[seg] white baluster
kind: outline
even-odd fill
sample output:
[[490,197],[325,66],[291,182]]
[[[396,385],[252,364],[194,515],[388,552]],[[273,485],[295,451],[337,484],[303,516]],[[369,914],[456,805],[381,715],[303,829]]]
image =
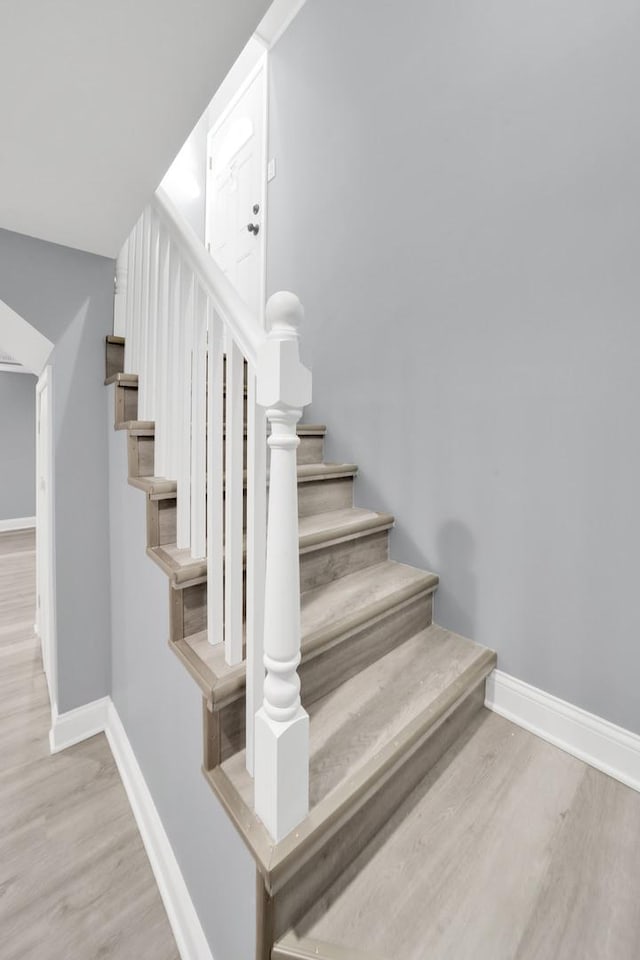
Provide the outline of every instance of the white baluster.
[[178,486],[176,518],[176,539],[178,548],[190,550],[191,544],[191,393],[192,371],[193,321],[194,276],[183,263],[181,274],[181,301],[178,360],[179,371],[178,390],[178,470],[176,478]]
[[159,228],[157,218],[151,209],[150,214],[149,247],[149,292],[148,315],[147,350],[148,355],[147,370],[148,388],[147,419],[157,421],[158,414],[157,399],[158,364],[158,339],[159,267],[158,259],[159,255]]
[[210,305],[208,311],[208,406],[207,429],[207,619],[208,641],[212,644],[222,643],[224,636],[224,597],[223,584],[224,562],[224,495],[223,480],[224,458],[223,435],[223,404],[224,382],[223,334],[222,323]]
[[128,261],[129,241],[126,240],[117,258],[116,263],[114,303],[114,314],[113,335],[122,337],[126,336],[127,285],[128,273]]
[[196,286],[194,301],[192,382],[191,401],[191,549],[193,558],[202,558],[206,556],[206,387],[207,369],[206,346],[207,306],[206,298],[200,286]]
[[244,495],[243,460],[244,430],[244,358],[238,347],[229,336],[226,357],[226,398],[225,489],[225,657],[228,664],[237,664],[243,660],[243,517]]
[[283,292],[273,296],[267,305],[268,339],[258,352],[258,402],[265,408],[272,432],[268,442],[271,451],[265,592],[264,641],[264,662],[266,670],[263,705],[255,716],[255,810],[277,843],[308,814],[309,719],[300,702],[300,684],[297,669],[300,659],[299,537],[298,526],[296,451],[299,443],[295,428],[304,407],[311,399],[311,375],[299,360],[298,329],[303,314],[299,299],[292,294]]
[[168,396],[167,401],[168,421],[168,478],[177,482],[179,469],[180,405],[179,407],[180,365],[181,298],[180,294],[182,277],[180,259],[176,250],[172,247],[171,252],[169,290],[170,307],[169,320],[169,348],[167,378],[167,386]]
[[132,372],[139,375],[140,371],[141,314],[142,288],[143,233],[141,218],[135,227],[135,242],[133,270],[133,287],[131,352]]
[[139,355],[138,412],[138,420],[150,420],[148,405],[149,391],[149,379],[148,375],[149,361],[149,291],[150,269],[150,211],[146,209],[142,218],[141,284],[139,324],[140,328]]
[[264,693],[264,657],[263,638],[264,616],[264,584],[266,560],[266,522],[267,518],[266,477],[267,448],[266,435],[266,415],[264,409],[257,405],[255,371],[250,364],[248,376],[247,473],[246,594],[246,765],[250,775],[254,774],[255,714],[262,704]]
[[170,248],[169,238],[160,230],[159,243],[158,288],[157,375],[156,379],[157,407],[155,441],[155,475],[166,477],[168,473],[167,461],[168,435],[168,406],[167,402],[168,388],[168,379],[170,302],[169,298]]
[[134,279],[135,273],[135,256],[136,242],[135,227],[127,240],[127,282],[125,312],[125,349],[124,370],[129,373],[135,372],[132,363],[133,339],[133,325],[135,297]]

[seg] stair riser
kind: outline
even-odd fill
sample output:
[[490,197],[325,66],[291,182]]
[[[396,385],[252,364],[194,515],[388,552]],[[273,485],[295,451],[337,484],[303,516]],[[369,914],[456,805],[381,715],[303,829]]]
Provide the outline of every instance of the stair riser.
[[393,770],[363,806],[350,816],[328,843],[289,881],[276,893],[273,904],[274,939],[280,937],[303,916],[306,912],[343,873],[385,825],[397,809],[455,741],[483,706],[485,683],[483,679],[455,708],[444,722],[413,751],[404,757],[401,764]]
[[173,587],[170,592],[171,596],[170,611],[170,638],[174,642],[202,631],[207,628],[207,589],[206,582],[180,587]]
[[122,423],[138,419],[138,390],[128,387],[117,385],[115,392],[116,409],[115,412],[115,424],[117,428]]
[[105,376],[108,379],[124,371],[124,343],[112,343],[107,338],[105,355],[106,363]]
[[147,498],[147,538],[149,547],[155,547],[176,542],[176,525],[177,521],[176,510],[176,502],[175,497],[154,499]]
[[301,696],[303,704],[310,704],[327,694],[410,637],[432,623],[433,595],[427,594],[411,600],[405,604],[391,608],[379,620],[365,625],[346,638],[341,638],[336,644],[315,657],[303,658],[299,670],[301,685]]
[[300,444],[297,451],[297,462],[300,464],[305,464],[322,463],[324,459],[324,440],[323,436],[303,435],[300,438]]
[[128,461],[129,477],[154,477],[154,454],[155,444],[154,437],[150,436],[137,436],[130,433],[128,437]]
[[315,549],[302,553],[300,559],[300,584],[301,593],[310,590],[377,563],[381,563],[388,559],[388,530],[332,544],[320,549]]
[[298,505],[299,517],[305,517],[341,509],[353,507],[353,477],[332,478],[321,480],[307,481],[298,485]]
[[[380,620],[339,641],[324,654],[305,660],[304,656],[299,670],[302,704],[307,706],[329,693],[370,664],[432,622],[432,595],[420,597],[390,611]],[[245,747],[245,700],[242,694],[237,699],[221,708],[209,712],[204,766],[209,769]]]
[[246,741],[246,717],[245,700],[243,696],[242,698],[220,709],[210,710],[205,697],[203,702],[204,710],[203,714],[204,728],[204,753],[203,762],[205,770],[212,770],[238,751],[244,748]]

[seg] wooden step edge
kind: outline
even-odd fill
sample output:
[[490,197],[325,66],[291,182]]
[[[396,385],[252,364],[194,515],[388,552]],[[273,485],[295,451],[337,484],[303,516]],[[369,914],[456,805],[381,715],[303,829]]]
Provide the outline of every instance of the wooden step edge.
[[105,385],[115,384],[124,388],[137,389],[138,387],[138,375],[128,373],[118,372],[107,378],[105,378]]
[[392,780],[424,743],[486,678],[496,665],[496,653],[485,648],[480,656],[423,711],[386,745],[363,767],[336,788],[314,807],[302,823],[278,844],[274,844],[262,823],[245,802],[222,768],[218,767],[203,772],[254,859],[269,893],[273,896],[343,828],[353,819],[388,781]]
[[155,436],[155,421],[130,420],[128,421],[120,421],[116,422],[115,427],[116,430],[125,430],[134,435],[140,435]]
[[[128,477],[129,484],[148,493],[151,499],[168,499],[177,497],[177,483],[166,478],[152,477]],[[329,471],[318,473],[316,477],[309,478],[306,474],[310,466],[316,468],[324,465],[310,464],[298,465],[298,482],[304,482],[308,479],[326,480],[333,479],[338,475],[351,476],[351,473],[339,474]],[[129,421],[129,423],[140,423],[140,421]],[[300,476],[301,471],[305,471],[304,475]]]
[[339,945],[320,941],[314,938],[298,937],[293,930],[289,930],[273,947],[271,953],[271,960],[384,960],[384,958],[372,955],[368,950],[366,954],[351,948],[346,948]]
[[129,476],[128,481],[129,485],[141,490],[149,495],[150,499],[156,499],[175,498],[177,494],[177,483],[168,479],[159,477],[133,477]]
[[[347,524],[342,524],[316,531],[311,534],[301,535],[299,539],[299,553],[303,555],[314,551],[320,548],[324,549],[336,544],[382,532],[394,526],[395,519],[392,515],[380,513],[366,517],[354,519]],[[323,515],[316,513],[315,518]]]
[[220,707],[220,703],[214,703],[213,699],[215,688],[216,678],[210,668],[195,652],[184,639],[173,641],[169,639],[169,646],[176,655],[200,689],[209,710],[213,710]]
[[318,424],[311,424],[299,423],[297,426],[297,433],[301,436],[326,436],[327,430],[326,425]]
[[107,335],[105,339],[107,344],[125,345],[125,338],[120,336],[112,335]]
[[345,478],[353,478],[358,472],[358,466],[354,464],[349,464],[327,463],[323,462],[318,464],[299,464],[297,470],[298,483],[309,482],[319,480],[327,480]]
[[207,569],[207,559],[196,559],[184,564],[177,564],[167,553],[162,544],[160,546],[146,547],[147,556],[163,570],[173,585],[177,584],[183,589],[206,581]]

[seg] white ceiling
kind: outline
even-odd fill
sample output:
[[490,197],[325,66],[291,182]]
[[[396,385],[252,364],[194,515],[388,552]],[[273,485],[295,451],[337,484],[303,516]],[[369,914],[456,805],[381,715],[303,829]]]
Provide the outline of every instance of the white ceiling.
[[0,227],[107,256],[115,256],[145,204],[268,7],[268,0],[55,0],[2,0],[0,39]]

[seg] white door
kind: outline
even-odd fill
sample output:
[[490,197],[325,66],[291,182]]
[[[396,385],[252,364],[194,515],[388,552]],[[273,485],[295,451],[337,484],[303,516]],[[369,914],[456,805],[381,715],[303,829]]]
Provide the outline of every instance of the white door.
[[263,66],[250,80],[218,124],[209,135],[208,146],[207,197],[207,245],[211,254],[250,308],[262,318],[264,282],[264,212],[266,152],[265,145],[265,71]]
[[49,688],[51,703],[55,706],[55,618],[54,595],[53,504],[52,478],[53,474],[52,449],[51,367],[47,367],[39,379],[36,389],[37,410],[36,483],[36,543],[37,593],[36,626],[41,642],[43,664]]

